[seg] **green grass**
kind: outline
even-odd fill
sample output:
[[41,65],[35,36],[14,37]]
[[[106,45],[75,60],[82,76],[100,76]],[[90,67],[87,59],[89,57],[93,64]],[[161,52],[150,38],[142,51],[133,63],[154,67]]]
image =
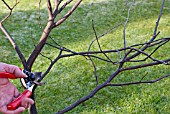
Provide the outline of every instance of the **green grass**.
[[[80,105],[67,114],[147,114],[170,114],[170,100],[169,77],[157,83],[119,87],[108,87],[101,90],[91,99]],[[51,71],[43,81],[48,82],[44,86],[37,88],[35,95],[36,95],[36,103],[39,114],[52,114],[55,112],[68,106],[86,95],[94,89],[96,85],[95,81],[95,77],[93,73],[93,65],[83,57],[77,56],[75,57],[65,58],[58,61]],[[84,0],[84,1],[68,20],[51,32],[51,36],[60,44],[75,51],[82,51],[87,50],[90,43],[95,38],[92,26],[92,18],[94,21],[98,36],[102,34],[113,27],[126,19],[128,8],[123,13],[123,8],[126,0]],[[41,36],[41,30],[38,24],[38,1],[30,0],[22,0],[17,6],[10,18],[4,23],[4,25],[13,37],[27,59],[34,48],[32,38],[36,44]],[[127,46],[148,41],[152,37],[161,4],[161,0],[136,0],[134,5],[130,14],[129,22],[127,26]],[[119,83],[133,81],[139,81],[146,73],[147,75],[144,79],[153,79],[169,73],[169,66],[158,65],[158,66],[150,67],[131,71],[127,71],[120,74],[112,81],[115,83]],[[1,40],[0,45],[1,54],[0,55],[0,61],[17,65],[22,68],[20,60],[9,42],[2,32],[0,32],[0,36]],[[123,47],[123,26],[120,26],[99,40],[103,49],[115,49]],[[158,38],[166,37],[169,36],[170,24],[170,2],[166,1],[165,6],[159,27],[160,34]],[[116,68],[116,66],[95,60],[97,67],[97,73],[99,77],[99,82],[100,84],[104,82]],[[49,65],[49,61],[41,56],[39,56],[33,67],[33,71],[40,71],[44,72]],[[170,56],[169,44],[166,44],[164,48],[162,48],[154,54],[154,57],[160,59]],[[47,46],[45,46],[42,53],[47,56],[53,58],[58,54],[58,51]],[[41,22],[44,27],[47,20],[45,0],[41,5]],[[9,12],[3,5],[1,0],[0,5],[0,20]],[[99,50],[96,41],[90,50]],[[120,60],[117,54],[110,55],[113,60]],[[19,82],[20,81],[13,81],[22,92],[23,90]],[[13,1],[8,3],[13,4]],[[49,39],[48,42],[52,42]]]

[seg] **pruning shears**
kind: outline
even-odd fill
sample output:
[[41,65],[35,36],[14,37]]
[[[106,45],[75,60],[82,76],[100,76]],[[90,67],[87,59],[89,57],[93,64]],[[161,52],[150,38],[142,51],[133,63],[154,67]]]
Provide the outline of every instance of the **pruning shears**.
[[[21,105],[21,101],[25,98],[27,97],[28,98],[32,95],[32,91],[34,86],[36,85],[40,85],[42,84],[38,82],[39,77],[40,79],[41,73],[37,72],[39,73],[34,73],[24,70],[20,69],[25,75],[26,73],[26,78],[20,78],[21,83],[22,85],[25,89],[23,93],[17,98],[13,101],[7,105],[7,109],[10,110],[14,110]],[[0,78],[7,78],[12,79],[16,79],[19,78],[14,75],[10,73],[0,72]]]

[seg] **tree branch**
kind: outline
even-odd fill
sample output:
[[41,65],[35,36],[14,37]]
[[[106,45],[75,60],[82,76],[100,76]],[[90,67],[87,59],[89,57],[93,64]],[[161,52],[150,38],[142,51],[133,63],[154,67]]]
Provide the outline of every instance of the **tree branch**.
[[170,57],[169,59],[163,60],[161,60],[164,62],[155,61],[156,62],[152,62],[145,64],[139,65],[127,67],[125,68],[120,69],[124,71],[127,70],[132,70],[146,67],[151,66],[159,65],[160,64],[164,64],[162,63],[165,62],[163,63],[167,63],[167,65],[168,65],[170,61]]
[[[120,84],[112,84],[110,83],[114,77],[116,77],[119,73],[124,71],[127,70],[131,70],[144,67],[156,65],[160,64],[162,63],[155,62],[154,63],[146,64],[142,66],[138,66],[126,68],[127,69],[120,68],[115,71],[104,83],[98,86],[91,92],[86,96],[80,99],[71,105],[67,107],[62,110],[57,112],[56,114],[62,114],[69,111],[70,110],[74,109],[77,106],[81,104],[87,100],[91,98],[100,90],[105,87],[110,86],[120,86],[129,85],[136,84],[149,83],[153,83],[163,79],[170,76],[169,74],[161,77],[154,80],[148,81],[132,82]],[[170,59],[166,59],[168,60],[164,60],[168,62],[169,60],[170,62]]]
[[4,1],[6,0],[2,0],[6,6],[7,6],[10,11],[8,15],[3,19],[2,19],[0,23],[0,27],[2,31],[6,36],[10,42],[17,53],[25,69],[26,67],[27,69],[25,57],[24,56],[20,50],[18,46],[7,30],[3,25],[3,22],[8,19],[11,15],[13,11],[13,10],[17,5],[19,2],[17,2],[17,0],[16,1],[16,2],[12,8]]
[[95,30],[93,19],[92,21],[92,26],[96,39],[100,52],[104,54],[103,55],[108,59],[109,62],[115,63],[113,62],[112,61],[106,54],[107,53],[104,53],[100,45],[96,31],[96,28]]
[[110,83],[105,86],[125,86],[130,85],[143,84],[154,83],[159,81],[170,76],[170,74],[166,74],[168,75],[165,75],[159,78],[153,80],[145,81],[134,82],[130,82],[118,84],[112,84]]
[[50,33],[52,29],[53,23],[53,21],[49,21],[46,26],[43,33],[42,34],[40,40],[38,44],[35,48],[31,55],[29,57],[27,62],[28,70],[30,70],[31,69],[33,64],[37,57],[40,53],[45,44],[49,34],[50,34]]
[[[164,6],[165,0],[162,0],[162,7],[161,5],[160,11],[156,24],[153,36],[152,37],[148,43],[148,44],[144,46],[141,50],[144,51],[148,46],[150,42],[154,41],[154,39],[158,36],[160,32],[156,33],[157,31],[157,29],[159,24],[160,18],[161,20],[162,13]],[[136,54],[128,58],[129,60],[139,55],[141,53],[137,52]]]
[[[112,31],[117,28],[121,25],[123,24],[121,23],[119,23],[119,24],[115,26],[109,30],[108,30],[104,33],[101,35],[97,37],[97,39],[101,38]],[[88,49],[89,52],[91,48],[91,47],[96,40],[96,38],[93,40],[92,41],[89,46]]]
[[[61,46],[55,42],[53,38],[52,39],[55,43],[55,44],[59,46],[55,46],[51,44],[47,43],[46,44],[61,51],[61,50],[63,51],[70,52],[70,54],[63,54],[59,56],[56,57],[58,58],[54,61],[56,62],[60,59],[62,58],[74,56],[83,56],[96,58],[103,61],[107,62],[111,62],[110,61],[100,57],[94,55],[106,53],[118,53],[116,52],[120,53],[122,51],[126,50],[130,50],[129,52],[133,51],[134,50],[138,52],[139,54],[143,54],[154,61],[159,62],[157,63],[162,64],[166,63],[167,65],[168,61],[167,60],[163,61],[157,60],[149,56],[152,56],[150,55],[149,55],[143,51],[133,48],[141,45],[146,45],[149,47],[150,47],[161,44],[162,43],[168,42],[170,39],[170,38],[163,38],[150,42],[150,44],[151,45],[147,45],[149,43],[145,42],[147,43],[137,44],[124,48],[122,48],[115,50],[103,50],[102,52],[100,51],[93,51],[81,52],[77,52],[73,51]],[[127,59],[129,57],[125,58],[128,54],[127,52],[126,55],[122,61],[121,62],[135,62],[137,61],[132,61],[131,59],[131,61]],[[43,75],[47,75],[48,73],[49,72],[54,64],[53,62],[48,69],[48,72],[47,72]],[[119,64],[121,63],[118,61],[113,61],[110,63],[115,64]],[[144,61],[147,59],[142,60]],[[139,68],[141,67],[140,65]],[[146,66],[148,66],[147,64]],[[149,66],[151,66],[150,64]]]
[[162,14],[165,2],[165,0],[162,0],[162,6],[161,6],[159,15],[155,26],[153,37],[151,40],[152,42],[154,40],[154,36],[156,36],[157,31],[159,24]]
[[56,57],[54,61],[52,61],[50,65],[47,70],[46,70],[44,74],[43,73],[40,79],[39,78],[39,83],[42,79],[43,80],[44,77],[48,74],[55,63],[60,59],[62,54],[62,50],[61,50],[57,57]]
[[8,15],[3,19],[2,19],[0,23],[2,24],[4,21],[10,17],[12,13],[14,8],[16,7],[19,2],[16,0],[16,2],[12,8],[7,4],[5,0],[2,0],[5,5],[7,6],[10,11]]
[[[52,29],[56,27],[56,23],[54,23],[54,17],[51,21],[52,10],[50,0],[48,0],[47,3],[49,15],[49,20],[42,34],[38,44],[35,48],[31,55],[29,57],[27,63],[28,69],[31,69],[34,62],[40,53],[42,49],[46,43],[46,41],[49,35],[52,30]],[[78,0],[77,2],[72,8],[65,16],[65,17],[62,18],[60,22],[61,22],[60,24],[66,20],[74,11],[79,5],[82,1],[83,0]],[[57,26],[59,25],[58,23]]]
[[2,31],[6,36],[10,42],[17,53],[25,69],[26,67],[27,69],[26,65],[26,61],[24,56],[20,50],[18,46],[15,42],[13,38],[12,38],[8,32],[2,24],[3,23],[0,23],[0,27]]
[[63,9],[66,9],[64,8],[74,0],[68,0],[68,1],[64,3],[60,9],[58,11],[59,14]]
[[[124,29],[123,29],[124,48],[126,48],[126,46],[127,44],[126,44],[126,27],[127,27],[127,24],[129,20],[129,17],[130,17],[130,11],[131,11],[133,4],[134,0],[133,1],[130,6],[128,10],[128,14],[125,23],[124,23]],[[126,51],[126,50],[125,50]],[[125,53],[126,53],[126,52]]]
[[53,20],[53,16],[52,11],[51,1],[49,0],[47,0],[47,5],[48,15],[49,21],[52,20]]
[[66,15],[65,13],[65,16],[56,22],[55,23],[53,27],[54,28],[58,26],[66,20],[74,11],[79,5],[82,1],[83,0],[78,0],[74,5],[67,13]]

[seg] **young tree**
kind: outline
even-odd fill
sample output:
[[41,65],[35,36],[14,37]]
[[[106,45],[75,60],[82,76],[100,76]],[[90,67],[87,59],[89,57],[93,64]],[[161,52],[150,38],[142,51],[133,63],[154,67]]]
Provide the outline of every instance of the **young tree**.
[[[76,9],[81,4],[83,0],[53,0],[55,1],[48,0],[46,1],[48,14],[48,17],[46,25],[44,28],[41,26],[40,17],[41,10],[40,9],[41,0],[39,2],[39,23],[42,30],[42,34],[39,40],[38,44],[35,45],[35,48],[27,59],[25,57],[16,43],[14,39],[7,30],[3,24],[11,15],[13,11],[19,2],[16,0],[16,2],[12,7],[4,0],[2,1],[10,11],[10,12],[5,18],[1,20],[0,25],[1,30],[6,36],[8,38],[19,57],[23,65],[24,69],[31,71],[33,65],[40,54],[50,60],[50,64],[46,71],[42,73],[41,77],[38,82],[40,82],[48,75],[54,65],[61,59],[70,57],[75,56],[82,56],[86,58],[93,65],[96,84],[96,87],[87,95],[77,101],[71,105],[57,112],[57,114],[61,114],[69,111],[91,98],[100,90],[106,87],[111,86],[111,87],[118,86],[123,86],[137,84],[150,83],[154,83],[160,80],[169,76],[169,73],[156,79],[144,81],[145,75],[140,77],[138,81],[132,82],[120,83],[116,84],[112,82],[115,77],[119,76],[119,74],[125,71],[143,68],[146,67],[154,66],[162,64],[163,65],[169,65],[170,58],[168,57],[162,60],[153,57],[152,55],[158,51],[162,47],[169,42],[170,38],[168,37],[156,39],[160,32],[158,30],[159,23],[161,18],[165,2],[165,0],[162,0],[162,4],[160,10],[156,23],[153,34],[149,41],[142,43],[135,44],[128,46],[126,37],[127,27],[129,20],[131,10],[136,2],[132,1],[126,0],[125,5],[125,9],[128,5],[127,16],[125,21],[121,21],[118,25],[107,31],[100,36],[97,35],[97,31],[93,20],[92,23],[92,28],[94,32],[95,38],[89,46],[88,51],[78,52],[74,51],[63,46],[56,42],[54,38],[50,36],[51,31],[58,27],[61,24],[66,21],[69,17]],[[123,26],[123,47],[121,48],[115,49],[103,50],[100,42],[100,39],[114,29],[116,29],[120,26]],[[116,67],[116,70],[111,73],[110,76],[106,77],[105,81],[100,84],[99,82],[99,78],[96,72],[97,66],[95,62],[96,59],[110,64]],[[53,48],[58,50],[57,56],[53,59],[47,57],[41,54],[41,52],[45,45],[47,45]],[[72,6],[65,15],[58,19],[60,17],[60,13],[65,11],[69,4],[73,4]],[[113,60],[108,54],[118,53],[119,59]],[[37,114],[37,110],[35,104],[31,107],[30,112],[32,114]],[[91,51],[91,48],[95,41],[96,42],[99,50]],[[47,39],[51,39],[53,42],[53,44],[47,42]],[[34,86],[33,93],[35,92],[37,86]],[[134,65],[127,63],[138,63]],[[155,48],[151,51],[147,51],[153,48]],[[33,94],[31,98],[35,99]],[[142,59],[139,57],[142,56]]]

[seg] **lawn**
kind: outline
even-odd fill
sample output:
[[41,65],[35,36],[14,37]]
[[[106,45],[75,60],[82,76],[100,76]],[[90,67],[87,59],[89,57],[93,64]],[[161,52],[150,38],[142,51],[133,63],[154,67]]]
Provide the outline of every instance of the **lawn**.
[[[117,87],[108,87],[101,90],[92,98],[77,107],[67,114],[147,114],[170,114],[170,78],[165,79],[153,84],[146,84]],[[95,77],[93,73],[94,71],[92,64],[83,57],[79,56],[75,56],[59,60],[48,75],[43,80],[46,84],[38,88],[35,92],[37,109],[39,114],[52,114],[72,104],[92,91],[96,87]],[[121,22],[125,22],[127,15],[128,9],[132,0],[129,1],[125,10],[124,7],[127,0],[84,0],[83,2],[68,20],[52,31],[50,35],[61,45],[67,48],[78,52],[83,51],[87,51],[91,42],[95,37],[92,27],[92,19],[98,35],[101,35]],[[42,32],[39,26],[38,5],[39,1],[31,0],[20,0],[20,2],[9,19],[5,21],[4,25],[16,42],[26,58],[28,58],[34,48],[34,44],[38,42]],[[159,12],[162,0],[135,0],[130,13],[129,23],[127,25],[126,37],[128,46],[148,41],[152,36]],[[130,71],[126,71],[118,75],[113,81],[115,83],[138,81],[145,75],[147,74],[146,79],[154,79],[170,73],[169,66],[161,65],[156,66]],[[123,24],[117,28],[113,30],[99,40],[103,50],[123,48]],[[0,40],[1,38],[0,47],[1,52],[0,55],[0,61],[3,62],[16,65],[22,68],[22,65],[15,51],[3,33],[0,30]],[[156,39],[170,36],[170,1],[166,0],[165,6],[158,30],[160,33]],[[99,77],[99,84],[103,83],[114,71],[117,66],[113,66],[110,64],[98,60],[94,60],[97,66],[97,74]],[[49,65],[50,61],[42,56],[39,56],[34,65],[32,71],[38,71],[45,72]],[[158,59],[169,58],[170,52],[169,50],[170,46],[168,42],[164,47],[161,48],[152,56]],[[54,59],[57,55],[58,51],[46,45],[42,50],[42,54]],[[41,23],[44,28],[47,21],[47,14],[45,1],[42,1],[41,6]],[[9,12],[6,7],[2,5],[2,1],[0,1],[0,20]],[[12,80],[14,84],[18,87],[20,91],[24,91],[18,80]],[[92,45],[91,50],[99,50],[97,43],[96,42]],[[116,54],[108,55],[114,59],[119,60],[119,56]],[[15,3],[8,0],[11,5]],[[47,42],[52,43],[52,42],[49,38]],[[62,16],[68,9],[61,14]],[[72,4],[68,7],[70,8]]]

